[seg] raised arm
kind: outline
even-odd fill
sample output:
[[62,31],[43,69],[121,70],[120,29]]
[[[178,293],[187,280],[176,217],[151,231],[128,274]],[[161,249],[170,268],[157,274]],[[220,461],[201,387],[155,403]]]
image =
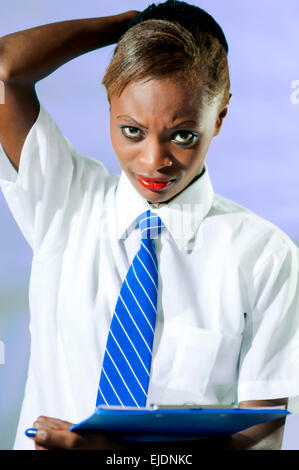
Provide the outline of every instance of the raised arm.
[[27,135],[38,116],[39,110],[39,103],[35,88],[37,82],[50,74],[65,63],[83,54],[104,46],[115,43],[124,31],[128,22],[137,15],[138,11],[128,11],[122,14],[99,18],[71,20],[47,24],[7,35],[0,38],[0,78],[4,92],[4,103],[0,101],[0,141],[7,155],[14,167],[18,171],[21,151]]

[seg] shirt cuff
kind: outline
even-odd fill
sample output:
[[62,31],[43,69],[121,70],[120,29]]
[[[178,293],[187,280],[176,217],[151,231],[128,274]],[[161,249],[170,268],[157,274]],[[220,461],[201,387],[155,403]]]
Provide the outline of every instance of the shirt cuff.
[[267,400],[293,397],[289,400],[288,409],[292,413],[299,413],[299,400],[295,397],[299,396],[299,378],[294,378],[294,379],[271,381],[250,381],[239,383],[238,390],[238,402],[254,400]]

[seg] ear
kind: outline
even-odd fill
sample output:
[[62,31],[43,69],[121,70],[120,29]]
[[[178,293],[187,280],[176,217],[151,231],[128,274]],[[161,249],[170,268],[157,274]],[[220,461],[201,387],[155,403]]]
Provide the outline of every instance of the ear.
[[214,137],[218,135],[220,132],[222,125],[223,121],[226,116],[227,115],[229,106],[227,105],[220,109],[220,110],[218,113],[215,125]]

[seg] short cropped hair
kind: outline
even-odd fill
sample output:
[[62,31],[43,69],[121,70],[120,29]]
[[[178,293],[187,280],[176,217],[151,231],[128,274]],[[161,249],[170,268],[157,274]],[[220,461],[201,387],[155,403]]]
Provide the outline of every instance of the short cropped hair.
[[121,37],[114,51],[113,57],[106,71],[102,82],[106,89],[109,102],[113,94],[120,96],[125,87],[132,82],[143,82],[153,79],[163,79],[168,78],[181,83],[187,83],[191,87],[200,86],[206,103],[210,103],[218,99],[223,106],[229,103],[231,97],[230,88],[230,80],[227,56],[228,48],[226,40],[221,28],[210,15],[198,7],[180,1],[168,0],[160,5],[152,5],[142,12],[129,24],[128,29]]

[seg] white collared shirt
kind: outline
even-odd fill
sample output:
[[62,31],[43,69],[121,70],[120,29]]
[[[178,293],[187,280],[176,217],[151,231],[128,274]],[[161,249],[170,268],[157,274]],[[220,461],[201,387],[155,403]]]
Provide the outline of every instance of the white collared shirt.
[[135,190],[123,171],[121,176],[111,176],[102,164],[79,154],[62,134],[42,105],[38,118],[27,137],[22,150],[19,173],[14,170],[0,145],[0,182],[4,195],[16,221],[33,250],[33,259],[30,286],[30,314],[31,350],[27,383],[14,449],[34,448],[32,441],[24,436],[24,432],[39,415],[46,415],[77,423],[94,412],[103,357],[110,323],[123,280],[140,245],[140,232],[137,226],[137,217],[147,209],[157,212],[166,226],[155,241],[159,270],[158,304],[151,375],[147,404],[231,404],[236,401],[278,398],[299,395],[299,303],[298,250],[288,237],[275,226],[235,203],[214,194],[207,168],[203,175],[170,202],[156,210]]

